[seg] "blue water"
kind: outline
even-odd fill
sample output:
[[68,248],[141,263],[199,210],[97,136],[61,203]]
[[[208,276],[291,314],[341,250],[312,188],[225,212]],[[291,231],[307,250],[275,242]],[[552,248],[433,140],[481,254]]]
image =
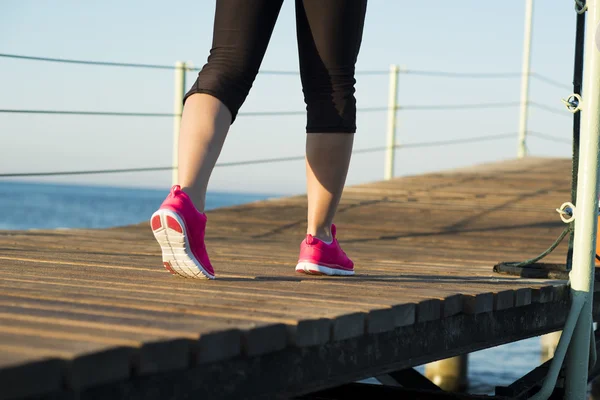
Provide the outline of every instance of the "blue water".
[[[166,194],[165,190],[120,188],[9,182],[0,182],[0,229],[5,230],[30,229],[77,228],[102,228],[134,224],[147,220],[163,200]],[[469,391],[473,393],[492,394],[496,385],[508,385],[540,364],[540,341],[538,337],[522,341],[470,354],[469,377],[470,384]],[[207,197],[207,209],[246,203],[278,196],[269,194],[222,193],[209,193]],[[424,367],[419,368],[422,373]]]
[[[46,184],[11,182],[0,182],[0,211],[0,229],[41,229],[64,228],[102,228],[134,224],[147,220],[160,205],[167,193],[165,190],[116,188],[111,187]],[[207,209],[242,204],[276,196],[267,194],[214,193],[207,194]]]

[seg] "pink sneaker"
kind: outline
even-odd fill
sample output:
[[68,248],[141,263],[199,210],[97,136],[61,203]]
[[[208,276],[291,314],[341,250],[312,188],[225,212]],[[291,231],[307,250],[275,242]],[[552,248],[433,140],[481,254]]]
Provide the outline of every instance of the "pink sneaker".
[[336,238],[336,227],[332,224],[331,231],[333,239],[332,244],[328,244],[308,234],[306,238],[301,244],[300,254],[298,263],[295,269],[298,272],[320,275],[354,275],[354,265],[341,248]]
[[182,191],[180,185],[174,185],[170,193],[156,212],[151,216],[151,227],[155,237],[162,249],[163,264],[170,273],[192,278],[203,278],[214,279],[215,275],[206,250],[204,241],[207,218],[205,214],[198,212],[187,194]]

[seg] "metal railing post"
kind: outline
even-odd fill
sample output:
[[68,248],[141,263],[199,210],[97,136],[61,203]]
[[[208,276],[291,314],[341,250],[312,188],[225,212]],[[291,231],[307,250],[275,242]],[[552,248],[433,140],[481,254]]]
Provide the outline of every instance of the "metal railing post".
[[582,400],[587,398],[588,367],[590,350],[591,320],[594,279],[595,257],[595,248],[598,208],[598,186],[599,182],[598,165],[600,146],[600,34],[600,0],[587,0],[588,10],[585,45],[583,91],[583,97],[581,107],[581,128],[580,151],[577,191],[577,202],[574,214],[576,218],[573,255],[573,267],[570,275],[572,299],[584,301],[582,312],[573,332],[573,338],[568,350],[566,362],[565,392],[567,400]]
[[181,118],[183,110],[183,99],[185,92],[185,76],[187,67],[185,62],[177,62],[175,65],[174,89],[173,128],[173,137],[172,180],[173,185],[178,183],[178,151],[179,135],[181,124]]
[[526,156],[527,152],[526,145],[527,125],[528,121],[529,85],[530,76],[531,50],[532,31],[533,9],[533,0],[526,0],[525,27],[524,38],[522,72],[520,108],[519,136],[518,141],[518,158],[522,158]]
[[397,108],[398,78],[400,69],[398,65],[391,65],[389,75],[389,88],[388,109],[386,155],[385,162],[384,179],[387,180],[392,179],[394,175],[394,162],[396,142],[396,126]]

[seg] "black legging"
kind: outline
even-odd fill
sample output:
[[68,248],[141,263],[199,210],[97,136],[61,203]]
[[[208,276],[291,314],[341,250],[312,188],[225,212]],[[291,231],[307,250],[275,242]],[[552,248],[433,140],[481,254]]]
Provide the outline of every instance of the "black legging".
[[[307,133],[327,132],[339,132],[352,133],[356,132],[355,67],[361,43],[367,4],[367,0],[296,0],[296,23],[301,79],[307,111]],[[212,95],[224,103],[231,113],[234,121],[252,86],[263,58],[282,4],[284,0],[217,0],[214,23],[213,42],[208,61],[201,70],[196,81],[184,98],[194,93],[204,93]]]

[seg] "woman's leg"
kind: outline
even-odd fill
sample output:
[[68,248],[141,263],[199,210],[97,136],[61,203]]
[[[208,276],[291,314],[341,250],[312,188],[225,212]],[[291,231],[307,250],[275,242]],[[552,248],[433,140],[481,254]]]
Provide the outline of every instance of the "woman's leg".
[[186,100],[182,117],[179,141],[179,154],[178,183],[189,196],[199,212],[205,212],[205,198],[209,179],[222,149],[225,140],[232,120],[231,112],[221,101],[210,95],[202,93],[197,93],[192,95]]
[[354,134],[311,133],[307,135],[306,144],[306,170],[308,201],[308,216],[307,233],[312,235],[328,243],[332,240],[331,227],[343,190],[350,162]]
[[257,74],[269,41],[283,0],[217,0],[214,27],[213,44],[207,64],[203,68],[193,86],[186,95],[180,133],[178,182],[151,218],[150,224],[155,237],[161,247],[163,264],[168,271],[185,277],[215,279],[215,273],[205,246],[205,237],[207,218],[204,213],[206,192],[210,176],[220,153],[230,125],[235,119],[238,111],[245,100]]
[[355,78],[354,73],[361,42],[367,2],[366,0],[296,0],[297,28],[301,75],[307,111],[306,169],[307,177],[308,205],[308,220],[307,233],[326,242],[332,241],[331,226],[342,194],[349,166],[356,124]]
[[178,183],[189,196],[198,210],[204,213],[206,191],[210,177],[221,151],[228,131],[251,88],[263,58],[282,4],[282,0],[217,0],[214,23],[213,44],[207,63],[200,72],[196,81],[190,91],[186,94],[179,139],[179,160]]

